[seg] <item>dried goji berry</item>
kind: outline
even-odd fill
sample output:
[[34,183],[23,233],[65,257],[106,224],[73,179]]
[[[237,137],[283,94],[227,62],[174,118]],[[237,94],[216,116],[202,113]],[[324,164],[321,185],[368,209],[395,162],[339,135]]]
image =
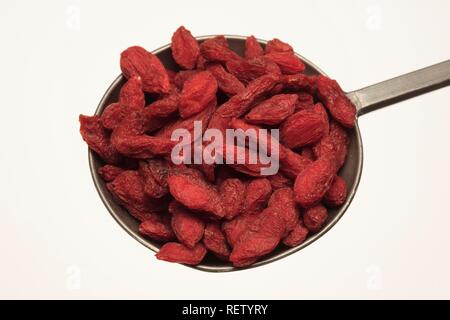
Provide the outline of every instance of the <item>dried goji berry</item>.
[[174,131],[178,129],[184,129],[188,130],[193,137],[194,125],[194,121],[201,121],[202,125],[202,134],[206,129],[211,117],[215,111],[217,102],[214,98],[214,100],[210,102],[208,106],[201,112],[189,118],[185,119],[177,119],[173,120],[168,123],[159,131],[154,135],[162,138],[170,139]]
[[265,54],[266,58],[276,63],[284,74],[294,74],[299,73],[304,71],[305,67],[301,59],[291,52],[272,52]]
[[245,51],[244,55],[246,59],[249,59],[261,56],[264,54],[264,50],[255,37],[253,35],[248,37],[247,36],[245,43]]
[[230,220],[242,213],[246,191],[246,185],[238,179],[234,178],[230,178],[225,180],[220,184],[219,191],[221,196],[224,209],[226,213],[225,216],[226,219]]
[[129,110],[138,110],[142,109],[145,105],[145,96],[143,90],[142,80],[141,80],[140,76],[131,76],[128,80],[122,87],[120,91],[119,98],[119,104],[123,107]]
[[280,169],[283,174],[290,178],[294,179],[307,167],[311,164],[311,160],[297,153],[286,148],[280,148]]
[[296,203],[294,199],[294,193],[291,188],[282,188],[273,192],[269,200],[268,205],[269,207],[274,208],[278,210],[279,214],[283,219],[285,224],[285,236],[294,229],[299,222],[299,211],[296,206]]
[[256,212],[260,211],[266,206],[272,192],[272,188],[270,182],[265,177],[260,179],[255,179],[251,181],[247,186],[246,191],[244,202],[244,211],[248,213]]
[[157,259],[171,262],[180,263],[191,265],[196,265],[200,263],[206,255],[207,251],[203,244],[199,243],[193,248],[189,248],[180,243],[172,242],[168,242],[161,247],[159,251],[156,255]]
[[171,227],[170,222],[170,217],[167,215],[155,215],[151,218],[143,221],[139,226],[139,232],[144,235],[154,240],[164,242],[170,241],[174,239],[175,235]]
[[328,217],[328,213],[326,208],[325,207],[321,205],[317,205],[306,210],[303,215],[303,220],[305,225],[308,229],[308,230],[312,232],[316,232],[320,230],[324,224]]
[[333,118],[342,125],[350,128],[354,127],[356,118],[356,108],[350,100],[349,100],[336,81],[324,76],[318,76],[316,80],[317,95],[321,100],[330,113]]
[[347,185],[344,179],[339,176],[336,176],[333,181],[329,189],[324,196],[324,201],[328,206],[333,207],[337,207],[343,205],[347,197]]
[[281,173],[279,171],[277,174],[273,175],[267,176],[267,178],[270,182],[273,190],[276,190],[281,188],[292,187],[293,185],[293,181]]
[[235,76],[228,72],[219,64],[212,64],[208,65],[207,69],[215,78],[218,84],[219,89],[230,97],[240,92],[245,88],[244,84],[239,81]]
[[297,103],[298,96],[294,94],[279,94],[275,95],[259,104],[255,107],[245,116],[245,120],[250,123],[258,124],[275,125],[279,124],[287,118],[294,112],[295,106]]
[[314,102],[313,97],[311,94],[304,92],[301,92],[297,93],[298,98],[298,102],[295,109],[297,111],[311,108],[314,106]]
[[169,205],[169,212],[172,214],[171,223],[172,228],[178,240],[187,247],[192,248],[202,239],[204,232],[205,227],[205,223],[201,219],[190,212],[184,207],[180,204],[174,201]]
[[228,48],[225,37],[215,37],[217,38],[208,39],[201,43],[200,48],[201,53],[203,57],[207,59],[208,61],[225,63],[228,61],[237,59],[238,60],[243,59],[236,53]]
[[345,161],[347,154],[349,139],[347,132],[336,123],[331,121],[330,128],[330,133],[323,138],[313,147],[313,151],[317,159],[326,158],[332,160],[335,167],[336,172],[341,168]]
[[255,223],[252,228],[246,230],[240,237],[238,241],[234,244],[233,249],[230,255],[230,261],[237,267],[243,267],[255,262],[255,260],[273,251],[280,241],[282,236],[285,232],[285,223],[283,219],[279,214],[277,209],[269,207],[259,214]]
[[200,72],[199,70],[182,70],[178,72],[177,72],[174,78],[174,83],[176,87],[180,90],[182,90],[183,87],[185,82],[194,75]]
[[170,175],[167,180],[168,182],[170,193],[175,199],[186,207],[194,211],[204,213],[214,218],[221,218],[225,215],[225,211],[222,205],[220,195],[214,187],[207,184],[206,181],[202,181],[199,179],[192,179],[191,177],[184,175]]
[[156,93],[161,94],[168,93],[170,89],[170,81],[166,69],[157,57],[143,48],[138,46],[134,46],[127,49],[121,53],[120,65],[122,72],[127,79],[131,78],[133,76],[138,76],[142,79],[143,91],[150,93]]
[[217,110],[213,115],[209,124],[208,128],[215,128],[224,132],[228,125],[231,119],[240,117],[241,116],[248,112],[254,102],[274,88],[277,84],[281,82],[281,77],[273,74],[265,75],[250,82],[246,88],[232,97],[220,107]]
[[118,126],[118,125],[123,119],[126,115],[127,114],[127,110],[118,103],[111,103],[104,109],[100,117],[100,121],[102,125],[104,128],[112,130]]
[[167,178],[169,174],[169,166],[166,160],[160,159],[150,159],[146,161],[141,161],[139,164],[139,172],[143,178],[145,183],[144,190],[145,194],[151,198],[161,198],[168,193],[168,189]]
[[216,222],[211,222],[206,225],[204,232],[203,243],[207,249],[219,258],[223,260],[228,260],[229,255],[230,253],[230,249],[227,243],[226,238],[220,227],[220,224]]
[[334,164],[328,159],[318,159],[303,170],[296,178],[294,186],[295,197],[297,202],[304,207],[310,207],[315,205],[320,202],[320,201],[330,187],[334,177]]
[[252,81],[266,74],[281,74],[280,68],[272,61],[261,56],[246,60],[233,60],[227,61],[226,66],[227,70],[245,84],[247,84]]
[[116,177],[124,171],[125,170],[121,168],[113,165],[105,165],[98,169],[98,173],[102,178],[104,181],[109,182],[113,181]]
[[282,144],[289,148],[295,148],[307,145],[310,145],[320,140],[326,133],[328,122],[326,123],[323,115],[311,110],[302,110],[287,118],[280,127],[280,140]]
[[149,158],[158,155],[166,155],[170,153],[175,143],[169,139],[165,138],[152,136],[144,134],[148,125],[147,119],[143,113],[144,112],[133,112],[124,119],[122,121],[113,132],[111,137],[111,141],[113,145],[120,153],[129,157],[143,159]]
[[195,66],[200,53],[199,46],[196,39],[192,35],[190,31],[183,26],[180,26],[175,32],[172,37],[172,41],[171,46],[172,55],[174,59],[178,65],[185,69],[193,69]]
[[299,222],[294,228],[282,241],[286,246],[293,247],[297,246],[305,241],[308,235],[309,231],[304,225],[304,223],[300,220]]
[[164,202],[151,200],[152,199],[147,198],[144,192],[144,181],[137,171],[131,170],[127,170],[118,175],[112,182],[107,183],[107,188],[135,218],[141,221],[152,219],[155,213],[164,209]]
[[293,53],[294,51],[292,47],[288,44],[276,38],[273,39],[267,42],[265,49],[266,54],[267,53],[276,52],[289,52]]
[[186,80],[182,89],[179,107],[179,113],[182,118],[188,118],[204,110],[210,103],[216,99],[216,94],[218,86],[216,80],[210,72],[206,71],[203,71],[195,74]]
[[108,133],[102,125],[99,116],[93,116],[91,117],[83,115],[79,115],[80,128],[80,132],[83,139],[93,151],[97,154],[106,162],[110,164],[115,164],[120,160],[120,156],[115,147],[111,144],[110,133]]

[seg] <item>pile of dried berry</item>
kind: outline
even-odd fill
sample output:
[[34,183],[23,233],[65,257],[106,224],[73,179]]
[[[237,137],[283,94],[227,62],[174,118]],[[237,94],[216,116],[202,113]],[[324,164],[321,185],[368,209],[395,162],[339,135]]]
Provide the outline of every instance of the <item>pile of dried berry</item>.
[[[120,67],[127,81],[121,88],[119,101],[108,106],[100,116],[80,116],[80,132],[87,144],[106,164],[97,171],[107,184],[107,188],[130,214],[141,222],[139,230],[144,236],[162,243],[156,258],[168,261],[195,265],[201,263],[208,251],[238,267],[249,266],[281,245],[292,247],[301,244],[308,236],[320,230],[328,218],[327,208],[341,206],[347,198],[347,183],[336,174],[345,162],[349,138],[346,130],[354,126],[356,110],[335,81],[323,76],[308,76],[302,73],[306,67],[295,54],[291,46],[277,39],[271,40],[263,48],[253,36],[247,38],[245,44],[245,56],[241,57],[229,48],[225,37],[219,36],[199,43],[186,28],[181,27],[173,34],[171,46],[172,55],[180,70],[168,70],[155,55],[138,46],[128,48],[121,54]],[[175,142],[170,139],[173,130],[181,128],[193,131],[194,121],[202,121],[203,129],[214,128],[223,132],[226,128],[242,129],[279,128],[280,136],[279,155],[280,171],[272,176],[260,176],[260,164],[210,165],[204,164],[176,165],[171,162],[170,154]]]

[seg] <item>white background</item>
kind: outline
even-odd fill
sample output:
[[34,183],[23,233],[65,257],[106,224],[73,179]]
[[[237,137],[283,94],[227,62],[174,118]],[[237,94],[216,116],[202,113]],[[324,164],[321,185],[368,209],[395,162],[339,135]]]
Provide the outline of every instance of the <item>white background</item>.
[[450,1],[230,1],[3,1],[0,7],[1,127],[0,169],[0,298],[235,298],[450,298],[450,202],[450,125],[450,87],[363,116],[359,121],[364,143],[364,168],[361,183],[352,205],[339,223],[319,241],[286,259],[263,267],[235,273],[211,274],[156,260],[151,252],[127,235],[110,216],[97,195],[89,173],[86,147],[79,134],[78,113],[92,114],[105,89],[119,73],[119,53],[128,46],[138,44],[151,50],[169,42],[172,32],[182,23],[196,35],[228,33],[256,36],[265,39],[280,37],[339,81],[344,89],[352,90],[450,58]]

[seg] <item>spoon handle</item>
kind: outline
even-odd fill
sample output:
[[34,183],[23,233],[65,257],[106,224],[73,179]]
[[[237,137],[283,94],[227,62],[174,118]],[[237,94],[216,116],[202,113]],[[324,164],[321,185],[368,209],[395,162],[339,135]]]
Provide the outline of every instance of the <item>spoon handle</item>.
[[409,73],[357,90],[347,93],[347,95],[357,107],[358,111],[358,116],[379,108],[393,104],[397,102],[411,98],[418,95],[450,85],[450,59],[446,61],[421,69]]

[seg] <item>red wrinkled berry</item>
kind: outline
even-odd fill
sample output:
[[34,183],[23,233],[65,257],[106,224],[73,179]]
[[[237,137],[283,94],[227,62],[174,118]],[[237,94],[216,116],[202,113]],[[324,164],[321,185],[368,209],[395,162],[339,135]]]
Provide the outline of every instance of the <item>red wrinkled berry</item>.
[[206,255],[207,251],[203,244],[199,243],[193,248],[189,248],[180,243],[172,242],[168,242],[161,247],[159,251],[156,255],[157,259],[171,262],[180,263],[191,265],[196,265],[200,263]]
[[320,230],[324,224],[328,217],[328,213],[326,208],[325,207],[321,205],[317,205],[306,210],[303,215],[303,219],[304,223],[308,230],[312,232],[316,232]]
[[157,57],[143,48],[138,46],[134,46],[127,49],[121,53],[120,65],[123,74],[128,79],[134,76],[140,76],[142,81],[143,89],[145,92],[162,94],[170,92],[170,81],[167,72],[165,68]]
[[193,69],[195,66],[200,53],[199,46],[196,39],[192,35],[190,31],[183,26],[180,26],[175,32],[172,37],[172,41],[171,46],[172,55],[174,59],[178,65],[185,69]]
[[328,206],[333,207],[338,207],[344,204],[345,201],[347,197],[347,185],[344,179],[338,176],[336,176],[333,181],[333,182],[330,187],[326,194],[324,196],[324,201]]
[[186,80],[182,89],[179,107],[179,113],[182,118],[188,118],[204,110],[210,103],[216,99],[216,94],[218,86],[216,80],[211,73],[207,71],[203,71],[195,74]]
[[332,162],[328,159],[320,159],[315,161],[311,164],[298,175],[295,181],[294,188],[296,200],[302,207],[310,207],[315,205],[320,202],[320,201],[330,187],[334,177],[334,167]]

